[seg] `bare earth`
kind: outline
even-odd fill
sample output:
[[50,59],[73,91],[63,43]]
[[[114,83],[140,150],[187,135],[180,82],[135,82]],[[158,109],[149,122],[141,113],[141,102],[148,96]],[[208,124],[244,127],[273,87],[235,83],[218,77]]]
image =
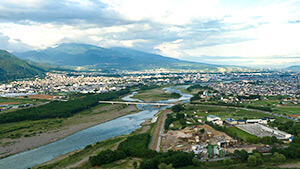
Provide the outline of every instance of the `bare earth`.
[[[58,140],[77,132],[84,129],[103,123],[128,114],[136,113],[138,110],[135,105],[130,105],[124,108],[121,107],[121,105],[108,105],[92,111],[94,113],[87,115],[76,115],[70,118],[74,118],[70,123],[70,124],[63,127],[57,130],[44,133],[31,137],[24,137],[16,139],[2,139],[0,140],[5,146],[0,147],[0,158],[3,157],[21,152],[35,148]],[[100,111],[102,113],[96,113]]]
[[277,167],[284,168],[300,168],[300,162],[296,162],[298,163],[293,163],[280,165]]

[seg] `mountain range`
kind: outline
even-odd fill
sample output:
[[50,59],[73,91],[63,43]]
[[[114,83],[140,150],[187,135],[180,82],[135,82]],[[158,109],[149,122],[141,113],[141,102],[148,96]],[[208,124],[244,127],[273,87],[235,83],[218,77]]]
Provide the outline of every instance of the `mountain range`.
[[209,64],[185,61],[177,59],[149,53],[133,50],[132,49],[116,47],[112,48],[104,48],[96,46],[84,44],[66,43],[68,44],[62,44],[56,47],[51,47],[43,50],[35,51],[31,51],[20,53],[13,53],[18,57],[22,59],[37,62],[44,62],[61,66],[71,68],[83,67],[89,69],[116,70],[135,70],[156,69],[160,68],[181,70],[188,69],[207,71],[215,71],[221,68],[227,68],[224,66],[220,66]]
[[4,50],[0,50],[0,81],[6,81],[13,80],[21,78],[33,77],[34,76],[43,74],[44,70],[38,67],[32,65],[20,59],[8,52]]

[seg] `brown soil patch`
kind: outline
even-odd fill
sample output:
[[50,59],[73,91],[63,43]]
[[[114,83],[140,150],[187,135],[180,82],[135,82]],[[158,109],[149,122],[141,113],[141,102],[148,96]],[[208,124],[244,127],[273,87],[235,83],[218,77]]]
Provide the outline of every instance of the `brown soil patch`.
[[38,95],[34,95],[22,96],[18,97],[20,98],[24,98],[37,99],[52,99],[56,96],[53,96],[45,94],[36,94]]
[[2,102],[4,103],[0,103],[0,107],[2,105],[9,105],[22,104],[19,102]]
[[300,168],[300,162],[295,162],[297,163],[293,163],[280,165],[277,167],[284,168]]

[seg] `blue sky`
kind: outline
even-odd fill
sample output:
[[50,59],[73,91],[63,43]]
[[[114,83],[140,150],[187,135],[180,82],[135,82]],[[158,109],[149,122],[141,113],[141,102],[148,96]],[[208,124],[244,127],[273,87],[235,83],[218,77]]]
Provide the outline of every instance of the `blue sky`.
[[105,47],[121,46],[181,59],[216,64],[239,65],[263,67],[282,67],[300,64],[300,1],[292,0],[256,0],[158,0],[67,0],[11,0],[7,2],[0,2],[0,48],[13,51],[39,50],[59,44],[72,42],[79,43],[85,43]]

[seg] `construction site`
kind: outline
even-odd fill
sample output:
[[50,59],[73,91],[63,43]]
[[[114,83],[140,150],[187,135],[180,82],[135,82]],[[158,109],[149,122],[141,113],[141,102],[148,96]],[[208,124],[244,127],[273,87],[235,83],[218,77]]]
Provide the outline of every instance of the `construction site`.
[[189,152],[194,152],[198,157],[203,159],[224,157],[228,153],[232,153],[236,150],[244,149],[250,152],[256,148],[255,146],[245,145],[239,145],[238,141],[232,138],[223,132],[217,131],[210,126],[206,124],[202,125],[198,125],[190,127],[187,127],[181,130],[170,130],[166,133],[162,134],[162,138],[161,149],[162,152],[166,152],[170,150]]

